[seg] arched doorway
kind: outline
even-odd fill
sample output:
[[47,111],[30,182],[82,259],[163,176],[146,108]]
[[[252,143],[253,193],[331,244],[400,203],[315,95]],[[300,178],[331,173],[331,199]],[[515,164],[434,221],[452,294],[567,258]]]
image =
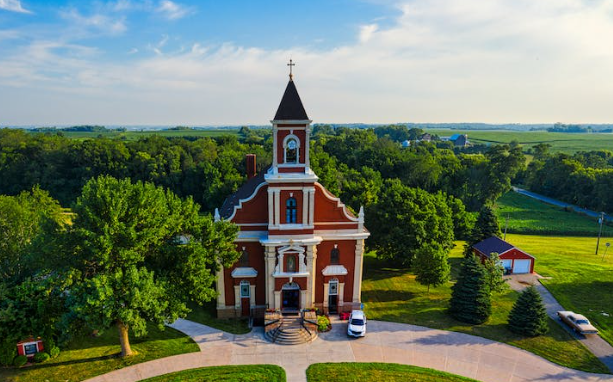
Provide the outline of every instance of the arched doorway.
[[281,293],[281,308],[284,313],[298,312],[300,305],[300,288],[298,284],[294,282],[290,282],[283,285]]

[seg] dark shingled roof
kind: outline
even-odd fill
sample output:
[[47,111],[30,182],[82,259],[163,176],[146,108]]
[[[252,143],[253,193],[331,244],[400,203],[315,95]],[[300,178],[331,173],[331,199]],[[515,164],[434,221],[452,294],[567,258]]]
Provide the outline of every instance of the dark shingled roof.
[[265,181],[264,177],[268,170],[269,166],[260,173],[254,177],[250,179],[244,184],[234,193],[227,198],[224,202],[219,212],[221,217],[225,219],[229,218],[232,214],[234,210],[234,207],[238,205],[240,200],[247,198],[252,195],[255,190],[259,185]]
[[280,104],[273,120],[309,120],[300,98],[293,80],[290,80],[286,88]]
[[488,257],[491,253],[495,252],[501,254],[515,247],[514,246],[503,240],[495,236],[491,237],[486,239],[472,246],[476,249]]

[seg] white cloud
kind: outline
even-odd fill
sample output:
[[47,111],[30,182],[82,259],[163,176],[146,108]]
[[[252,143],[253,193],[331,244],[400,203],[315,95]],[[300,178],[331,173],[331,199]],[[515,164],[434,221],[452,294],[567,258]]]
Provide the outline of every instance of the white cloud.
[[163,15],[170,20],[174,20],[179,19],[185,16],[190,12],[189,8],[169,0],[160,1],[159,5],[156,10],[159,13]]
[[[295,79],[309,116],[317,122],[356,122],[389,123],[404,121],[445,122],[477,121],[490,122],[613,122],[613,109],[609,106],[613,95],[613,53],[608,45],[613,39],[613,0],[586,2],[578,0],[460,0],[414,0],[398,4],[399,14],[392,24],[370,24],[356,28],[355,43],[324,50],[297,46],[290,49],[268,50],[231,44],[211,45],[193,41],[186,50],[164,51],[174,41],[165,36],[149,49],[160,54],[141,54],[123,62],[100,60],[100,53],[75,45],[33,44],[22,51],[0,57],[0,104],[5,104],[4,123],[74,123],[79,122],[113,124],[266,124],[274,113],[287,79],[287,60],[292,56],[298,64],[294,69]],[[20,89],[36,95],[26,109],[13,94]]]
[[23,13],[32,13],[32,12],[28,10],[23,8],[20,1],[18,0],[0,0],[0,9],[1,9],[14,12]]
[[105,34],[115,35],[124,33],[127,29],[124,16],[112,17],[101,13],[97,13],[87,16],[83,15],[76,9],[73,8],[60,13],[63,18],[72,22],[77,26],[94,29]]

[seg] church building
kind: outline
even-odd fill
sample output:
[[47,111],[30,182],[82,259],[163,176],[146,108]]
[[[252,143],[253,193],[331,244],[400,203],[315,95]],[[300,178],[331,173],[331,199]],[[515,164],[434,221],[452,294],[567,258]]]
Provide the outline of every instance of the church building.
[[331,313],[349,310],[360,307],[364,243],[369,234],[364,225],[364,215],[362,207],[357,217],[336,197],[323,187],[309,165],[309,154],[311,122],[304,108],[293,80],[290,60],[290,78],[272,123],[273,141],[273,164],[262,173],[256,174],[256,159],[254,155],[247,155],[247,182],[235,193],[227,198],[222,207],[215,211],[215,218],[230,221],[241,227],[235,244],[242,255],[237,263],[228,269],[221,269],[217,275],[217,311],[219,317],[247,316],[255,307],[279,310],[288,314],[306,308],[316,307]]

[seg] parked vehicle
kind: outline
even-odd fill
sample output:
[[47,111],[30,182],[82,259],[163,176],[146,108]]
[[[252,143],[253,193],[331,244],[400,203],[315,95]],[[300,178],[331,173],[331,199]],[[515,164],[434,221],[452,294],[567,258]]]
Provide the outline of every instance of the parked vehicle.
[[347,332],[348,336],[357,337],[364,337],[366,333],[366,328],[367,320],[365,315],[363,311],[359,310],[353,310],[349,318],[348,323],[348,327]]
[[576,332],[584,335],[587,334],[597,334],[598,330],[593,326],[585,316],[575,313],[571,311],[558,311],[557,314],[559,318]]

